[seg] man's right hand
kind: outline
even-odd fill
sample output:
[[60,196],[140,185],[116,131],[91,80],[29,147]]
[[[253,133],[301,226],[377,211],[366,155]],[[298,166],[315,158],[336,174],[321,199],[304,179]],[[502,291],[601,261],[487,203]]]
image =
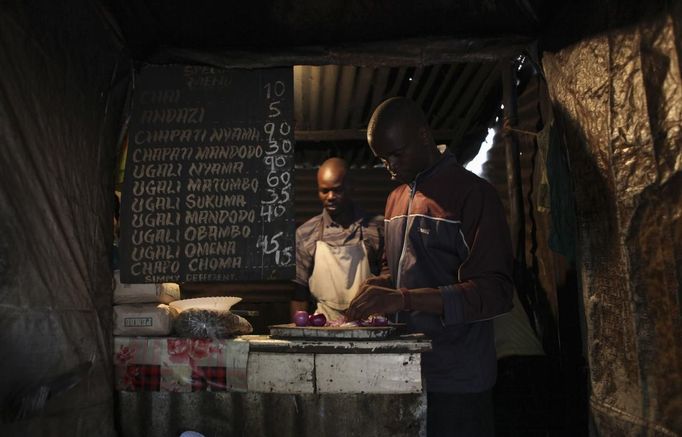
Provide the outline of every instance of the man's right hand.
[[356,320],[362,320],[374,314],[396,313],[404,308],[404,299],[402,293],[398,290],[388,287],[377,286],[364,284],[361,289],[351,302],[346,312],[347,319],[351,321]]
[[360,286],[346,313],[348,320],[360,320],[376,313],[380,313],[393,312],[390,305],[386,300],[392,301],[394,289],[392,278],[390,274],[383,274],[385,275],[374,276],[366,279]]

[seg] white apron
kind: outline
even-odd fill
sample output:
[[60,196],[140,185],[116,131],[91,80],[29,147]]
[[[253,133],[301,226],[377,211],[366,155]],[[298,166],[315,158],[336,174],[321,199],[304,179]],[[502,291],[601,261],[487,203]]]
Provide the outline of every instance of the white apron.
[[[317,301],[317,313],[323,313],[328,320],[334,320],[340,318],[348,307],[350,302],[356,294],[363,281],[372,275],[365,246],[362,237],[362,228],[360,228],[360,243],[341,246],[332,246],[322,241],[316,241],[316,248],[313,271],[309,279],[309,289]],[[321,226],[320,240],[322,236],[324,225]]]

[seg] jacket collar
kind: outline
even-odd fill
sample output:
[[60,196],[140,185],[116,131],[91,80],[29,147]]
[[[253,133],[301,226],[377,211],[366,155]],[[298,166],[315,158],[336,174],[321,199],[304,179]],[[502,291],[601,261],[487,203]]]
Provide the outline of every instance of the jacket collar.
[[436,173],[448,163],[454,161],[456,162],[456,157],[449,150],[445,150],[441,155],[440,159],[430,167],[416,175],[414,180],[408,185],[413,186],[418,182],[420,183],[427,179],[432,175]]

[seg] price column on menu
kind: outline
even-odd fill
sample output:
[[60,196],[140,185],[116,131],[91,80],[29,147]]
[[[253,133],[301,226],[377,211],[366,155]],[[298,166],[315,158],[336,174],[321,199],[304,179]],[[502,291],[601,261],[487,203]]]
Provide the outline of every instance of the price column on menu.
[[263,231],[259,236],[255,247],[261,252],[261,265],[265,268],[269,266],[274,266],[295,268],[294,236],[287,231],[290,227],[271,233],[263,232],[268,228],[267,224],[277,221],[293,221],[292,211],[286,207],[292,205],[293,155],[293,129],[288,120],[284,117],[282,108],[286,96],[291,94],[291,90],[287,90],[287,84],[281,80],[274,80],[263,83],[263,90],[266,107],[266,120],[263,126],[265,137],[263,164],[266,186],[262,194],[260,206],[260,215]]

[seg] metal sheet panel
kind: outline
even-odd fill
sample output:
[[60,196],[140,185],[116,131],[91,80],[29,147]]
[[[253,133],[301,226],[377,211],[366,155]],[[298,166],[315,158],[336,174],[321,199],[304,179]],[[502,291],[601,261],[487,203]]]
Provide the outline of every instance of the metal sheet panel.
[[497,75],[491,76],[498,62],[472,62],[465,64],[387,67],[367,67],[347,65],[300,66],[294,67],[296,130],[297,140],[333,143],[342,139],[365,141],[367,124],[375,107],[385,99],[396,96],[406,96],[417,101],[423,106],[432,127],[442,133],[451,132],[447,137],[438,139],[457,147],[468,132],[476,132],[482,123],[486,127],[492,115],[490,106],[482,104],[499,91],[499,80]]

